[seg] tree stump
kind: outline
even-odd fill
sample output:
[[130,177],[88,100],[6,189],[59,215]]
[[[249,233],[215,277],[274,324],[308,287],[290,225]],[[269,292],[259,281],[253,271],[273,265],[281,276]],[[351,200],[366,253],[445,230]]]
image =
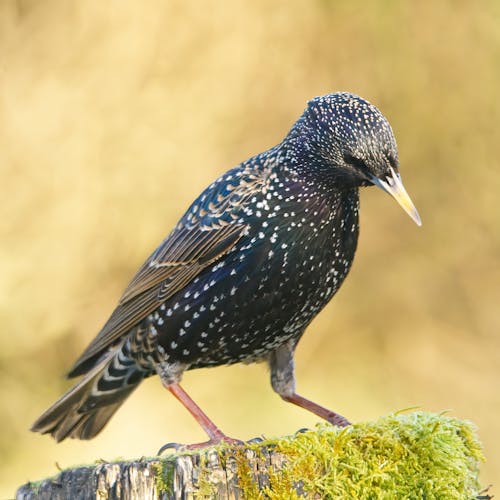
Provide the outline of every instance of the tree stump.
[[[258,455],[255,450],[231,448],[233,449],[210,449],[194,454],[173,456],[164,458],[147,458],[134,461],[106,463],[66,470],[56,476],[37,483],[28,483],[19,488],[16,495],[16,500],[62,500],[73,499],[84,500],[94,498],[98,500],[111,499],[140,500],[206,498],[231,499],[252,498],[252,493],[269,487],[269,470],[280,470],[284,460],[284,456],[267,448],[260,449]],[[246,462],[244,473],[247,477],[239,477],[242,459]],[[246,482],[250,482],[250,486],[244,491]]]
[[178,453],[164,457],[145,458],[133,461],[101,462],[94,465],[65,470],[51,478],[21,486],[16,493],[17,500],[108,499],[242,499],[265,498],[282,499],[302,497],[318,499],[325,498],[441,498],[492,499],[486,490],[481,491],[478,479],[479,465],[483,458],[473,423],[438,414],[415,412],[383,417],[374,422],[360,423],[341,429],[325,424],[293,436],[236,446],[220,446],[187,453]]

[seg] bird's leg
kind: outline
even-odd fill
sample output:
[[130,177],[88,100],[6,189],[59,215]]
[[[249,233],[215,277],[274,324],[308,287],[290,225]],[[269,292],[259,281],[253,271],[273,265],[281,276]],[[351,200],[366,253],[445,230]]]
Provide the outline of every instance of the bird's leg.
[[211,441],[218,442],[226,437],[212,421],[194,401],[182,388],[179,384],[173,384],[167,387],[170,392],[180,401],[196,420],[207,434]]
[[168,384],[164,383],[164,386],[177,398],[196,420],[207,434],[209,436],[209,440],[205,442],[181,446],[171,443],[165,445],[160,449],[159,454],[168,448],[172,448],[195,449],[215,445],[223,441],[232,444],[241,444],[241,441],[226,436],[212,421],[194,401],[182,388],[178,383],[172,383]]
[[281,396],[285,401],[290,402],[296,405],[308,410],[312,412],[336,426],[343,427],[350,425],[350,422],[343,416],[317,404],[312,401],[305,398],[295,393],[289,396]]
[[274,390],[280,395],[283,400],[294,404],[312,412],[336,426],[345,427],[351,423],[342,416],[307,399],[299,395],[295,391],[294,364],[293,356],[295,344],[291,341],[277,348],[271,355],[269,361],[271,372],[271,383]]

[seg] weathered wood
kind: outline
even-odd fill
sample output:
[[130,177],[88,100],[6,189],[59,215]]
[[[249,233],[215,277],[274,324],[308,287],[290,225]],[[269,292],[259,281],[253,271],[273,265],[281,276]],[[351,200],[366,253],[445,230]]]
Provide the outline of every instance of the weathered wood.
[[99,499],[114,498],[135,499],[142,498],[146,500],[158,498],[156,486],[156,472],[153,465],[159,464],[158,460],[149,460],[145,461],[139,461],[116,463],[104,463],[91,467],[82,467],[63,471],[58,475],[38,483],[28,483],[19,488],[16,495],[16,499],[29,500],[39,499],[47,500],[52,499],[57,500],[76,499],[81,500],[93,498]]
[[[269,486],[269,469],[272,464],[273,471],[279,471],[285,460],[284,456],[267,448],[261,448],[258,453],[252,450],[243,448],[239,450],[208,450],[197,454],[181,455],[163,459],[151,458],[127,462],[103,463],[63,471],[56,476],[37,483],[27,483],[19,488],[16,495],[16,500],[61,500],[72,499],[83,500],[92,498],[101,499],[147,500],[160,499],[191,499],[201,494],[205,498],[237,499],[248,498],[242,490],[245,479],[253,491],[261,490]],[[236,472],[243,473],[247,476],[242,479]],[[245,464],[242,469],[242,460]]]

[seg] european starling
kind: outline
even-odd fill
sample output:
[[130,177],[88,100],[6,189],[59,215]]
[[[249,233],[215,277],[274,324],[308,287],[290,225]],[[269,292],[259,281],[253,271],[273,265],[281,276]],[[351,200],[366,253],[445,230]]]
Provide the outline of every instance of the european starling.
[[335,93],[312,99],[301,116],[281,143],[226,172],[201,193],[172,231],[146,261],[129,284],[108,321],[74,365],[68,377],[83,377],[33,424],[32,431],[51,434],[58,442],[66,438],[90,439],[97,435],[119,407],[144,378],[158,373],[162,383],[190,412],[209,436],[208,444],[230,439],[220,431],[179,385],[184,371],[204,367],[263,361],[269,362],[272,387],[283,399],[307,409],[335,425],[348,425],[345,418],[295,393],[293,354],[300,338],[311,321],[329,301],[345,279],[354,258],[358,235],[359,186],[376,185],[393,196],[419,226],[420,218],[401,181],[396,143],[391,127],[379,110],[364,99],[349,93]]

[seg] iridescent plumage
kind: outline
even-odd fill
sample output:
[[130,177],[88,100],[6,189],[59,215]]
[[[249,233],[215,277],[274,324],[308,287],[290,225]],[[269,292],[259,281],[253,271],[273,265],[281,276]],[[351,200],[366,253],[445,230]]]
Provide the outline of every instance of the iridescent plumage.
[[273,148],[244,162],[220,177],[197,198],[170,234],[144,264],[130,283],[108,321],[71,370],[70,376],[83,375],[82,380],[39,418],[32,430],[52,434],[58,441],[67,437],[87,439],[97,434],[123,401],[142,379],[155,373],[160,375],[163,384],[183,402],[206,430],[212,442],[226,438],[177,385],[184,371],[195,368],[264,360],[270,362],[272,388],[285,399],[308,409],[335,424],[346,425],[345,419],[295,394],[293,371],[293,352],[306,327],[337,291],[349,271],[356,248],[358,233],[358,187],[375,184],[390,192],[419,223],[418,215],[400,183],[396,143],[390,125],[376,108],[361,98],[347,93],[337,93],[313,99],[282,142]]

